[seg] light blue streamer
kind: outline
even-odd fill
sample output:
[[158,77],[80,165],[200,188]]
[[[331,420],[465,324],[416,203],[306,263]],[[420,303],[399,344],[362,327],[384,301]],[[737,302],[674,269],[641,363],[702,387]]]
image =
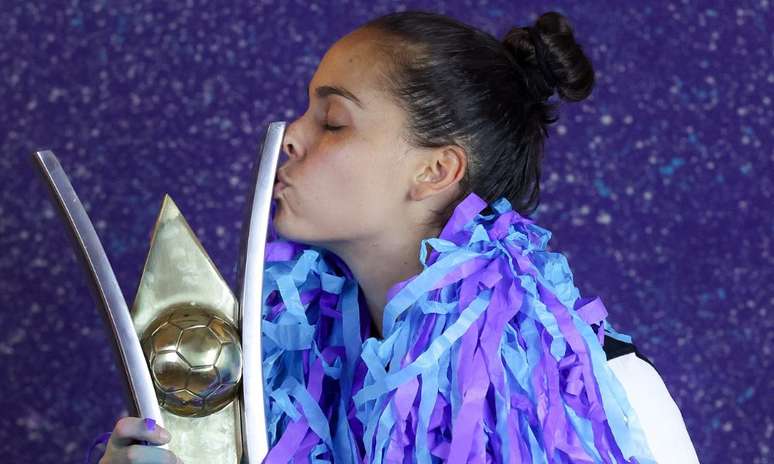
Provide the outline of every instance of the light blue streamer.
[[346,281],[344,277],[335,275],[328,273],[321,273],[321,286],[323,290],[329,293],[336,294],[340,294]]
[[605,320],[604,326],[605,332],[613,338],[622,341],[626,343],[632,343],[632,337],[628,335],[623,334],[616,331],[611,323]]
[[[636,456],[640,464],[657,464],[645,440],[643,431],[638,419],[627,398],[625,391],[608,366],[604,351],[589,349],[589,354],[593,357],[592,368],[598,383],[604,409],[613,434],[618,445],[625,457]],[[576,324],[577,329],[584,339],[587,346],[595,346],[598,342],[592,328],[586,324]]]
[[271,398],[275,400],[278,407],[294,421],[296,421],[299,419],[300,415],[298,411],[295,406],[293,406],[290,398],[284,388],[273,390],[270,394]]
[[438,393],[438,383],[439,365],[430,365],[422,375],[422,382],[420,396],[419,416],[417,425],[415,455],[418,464],[431,464],[432,460],[428,446],[427,437],[430,417],[436,402]]
[[[636,456],[641,464],[652,463],[641,429],[620,385],[610,373],[596,335],[573,308],[579,295],[564,255],[545,251],[551,232],[526,220],[508,224],[505,239],[492,239],[487,227],[502,213],[517,215],[505,198],[491,204],[497,214],[477,216],[452,234],[468,242],[460,245],[450,240],[432,238],[421,241],[420,255],[423,271],[399,290],[386,304],[384,316],[384,340],[369,339],[361,342],[356,282],[333,273],[322,252],[306,249],[295,260],[268,264],[264,274],[264,298],[277,289],[285,307],[272,322],[264,320],[264,370],[269,400],[269,432],[272,443],[277,443],[277,427],[298,418],[298,404],[311,429],[323,440],[310,451],[309,462],[329,462],[320,457],[329,452],[335,462],[356,463],[354,438],[347,421],[345,403],[339,402],[335,438],[330,435],[331,426],[317,403],[306,391],[301,353],[308,349],[309,366],[319,357],[326,377],[340,380],[342,398],[346,401],[351,391],[356,358],[362,359],[368,369],[363,388],[353,396],[356,417],[364,424],[367,456],[375,462],[382,462],[397,421],[389,401],[395,389],[417,377],[421,379],[414,460],[423,464],[429,464],[437,460],[429,452],[427,440],[429,421],[439,394],[449,399],[453,418],[457,415],[461,402],[454,360],[459,359],[458,340],[488,307],[491,290],[478,290],[468,308],[460,312],[454,283],[441,288],[439,301],[429,300],[428,293],[448,274],[472,259],[506,259],[514,279],[524,292],[522,307],[510,324],[506,324],[500,348],[505,390],[495,392],[495,430],[486,429],[489,436],[494,432],[502,445],[501,459],[505,460],[511,446],[507,421],[510,414],[516,414],[522,436],[529,448],[533,463],[546,463],[545,451],[526,417],[510,406],[511,393],[522,393],[535,403],[531,376],[540,362],[540,331],[543,327],[551,336],[550,354],[558,360],[565,356],[568,347],[555,316],[541,300],[537,290],[537,281],[552,292],[569,313],[572,321],[589,349],[593,369],[609,424],[618,445],[625,456]],[[323,359],[315,340],[315,326],[309,323],[309,315],[316,318],[320,310],[317,306],[304,307],[299,295],[319,288],[338,297],[338,310],[343,316],[335,320],[325,342],[345,349],[346,362],[337,356],[330,365]],[[580,417],[565,403],[566,416],[583,442],[584,449],[595,459],[602,459],[591,445],[594,438],[590,420]],[[426,316],[436,318],[429,344],[415,360],[401,367]],[[524,272],[513,261],[518,258],[523,266],[526,255],[535,275]],[[440,254],[432,265],[427,265],[427,244]],[[606,323],[605,332],[620,340],[629,341],[629,337],[619,333]],[[523,349],[518,341],[519,334],[525,341],[528,349]],[[264,305],[264,315],[269,314],[269,305]]]
[[283,388],[291,390],[293,395],[298,401],[302,408],[310,427],[324,442],[333,451],[333,446],[328,422],[327,418],[321,410],[319,405],[311,396],[304,386],[293,378],[287,378],[288,385],[283,384]]
[[480,316],[489,304],[491,290],[487,289],[479,294],[471,303],[466,310],[462,311],[458,319],[448,327],[441,336],[437,337],[417,359],[404,367],[384,377],[380,382],[364,387],[353,398],[356,405],[375,398],[402,385],[426,370],[447,350],[457,341]]
[[297,350],[302,350],[308,348],[314,334],[314,327],[301,321],[285,323],[276,323],[264,320],[262,330],[264,335],[270,338],[279,348],[290,351]]
[[292,318],[293,321],[303,322],[307,321],[305,310],[301,302],[299,291],[294,282],[292,276],[288,275],[284,275],[278,278],[277,283],[282,299],[283,303],[285,303],[287,309],[279,317],[287,319]]
[[319,256],[318,252],[312,249],[305,249],[291,271],[291,276],[296,285],[301,285],[306,281],[309,274]]
[[399,291],[386,305],[384,311],[384,333],[388,334],[392,332],[396,319],[418,299],[427,292],[427,289],[437,282],[444,275],[451,269],[462,263],[474,258],[478,256],[478,253],[463,250],[451,254],[443,258],[430,267],[421,272],[418,276]]

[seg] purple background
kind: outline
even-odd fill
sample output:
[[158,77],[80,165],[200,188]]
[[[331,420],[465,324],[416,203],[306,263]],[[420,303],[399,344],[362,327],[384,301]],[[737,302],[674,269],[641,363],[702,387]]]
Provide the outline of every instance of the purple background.
[[126,412],[113,355],[102,321],[65,228],[29,158],[32,150],[51,149],[59,157],[98,231],[129,303],[133,300],[163,194],[170,193],[232,289],[250,168],[269,121],[296,119],[306,108],[306,87],[325,50],[340,37],[372,17],[398,9],[424,8],[454,16],[500,37],[510,26],[532,24],[538,14],[553,9],[567,15],[598,73],[597,87],[588,101],[565,105],[547,143],[541,206],[533,217],[554,234],[549,246],[567,256],[582,296],[600,295],[616,328],[633,336],[638,348],[654,361],[681,410],[702,462],[763,463],[772,462],[772,308],[774,289],[771,243],[772,175],[772,13],[767,2],[641,3],[591,2],[563,5],[505,1],[365,2],[160,2],[138,0],[115,2],[3,2],[0,14],[0,244],[0,389],[0,455],[4,462],[80,462],[91,440]]

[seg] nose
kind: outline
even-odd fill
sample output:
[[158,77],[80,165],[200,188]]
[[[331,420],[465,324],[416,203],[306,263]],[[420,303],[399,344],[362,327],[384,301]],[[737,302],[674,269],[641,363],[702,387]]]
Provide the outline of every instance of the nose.
[[283,139],[282,145],[285,152],[289,158],[296,158],[300,156],[299,148],[299,144],[296,140],[295,135],[294,123],[287,126],[284,134]]

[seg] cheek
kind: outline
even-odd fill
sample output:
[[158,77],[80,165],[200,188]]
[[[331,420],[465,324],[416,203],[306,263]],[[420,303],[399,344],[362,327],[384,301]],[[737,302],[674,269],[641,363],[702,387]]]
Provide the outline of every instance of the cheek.
[[297,209],[307,222],[321,228],[325,233],[357,234],[381,225],[377,223],[383,215],[378,213],[393,201],[396,185],[392,185],[396,180],[390,166],[379,160],[373,152],[348,150],[323,157],[306,160],[297,191],[289,193],[296,194],[290,200],[297,204]]
[[319,203],[336,199],[348,198],[359,190],[363,175],[362,170],[355,160],[356,156],[340,153],[335,153],[328,156],[320,156],[314,159],[309,159],[304,167],[303,176],[303,187],[307,194],[311,196],[306,198],[310,203],[320,207]]
[[289,172],[294,184],[286,193],[284,200],[299,219],[316,227],[330,229],[341,224],[342,217],[350,217],[357,214],[362,207],[363,200],[370,194],[369,179],[370,174],[364,171],[369,163],[362,163],[362,157],[350,152],[332,152],[316,153],[308,157]]

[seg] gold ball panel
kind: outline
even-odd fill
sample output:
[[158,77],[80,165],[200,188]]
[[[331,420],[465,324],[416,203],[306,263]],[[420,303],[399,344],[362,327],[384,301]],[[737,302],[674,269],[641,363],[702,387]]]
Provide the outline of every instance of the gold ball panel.
[[221,383],[237,383],[241,379],[242,367],[242,355],[240,346],[235,343],[228,343],[221,346],[221,352],[215,364],[215,366],[220,374]]
[[192,367],[203,367],[213,365],[218,358],[220,352],[221,342],[206,326],[200,326],[198,327],[183,329],[177,349],[178,351]]
[[185,388],[190,369],[190,366],[174,351],[167,351],[169,352],[157,353],[153,356],[151,367],[151,371],[154,382],[160,390],[167,392]]

